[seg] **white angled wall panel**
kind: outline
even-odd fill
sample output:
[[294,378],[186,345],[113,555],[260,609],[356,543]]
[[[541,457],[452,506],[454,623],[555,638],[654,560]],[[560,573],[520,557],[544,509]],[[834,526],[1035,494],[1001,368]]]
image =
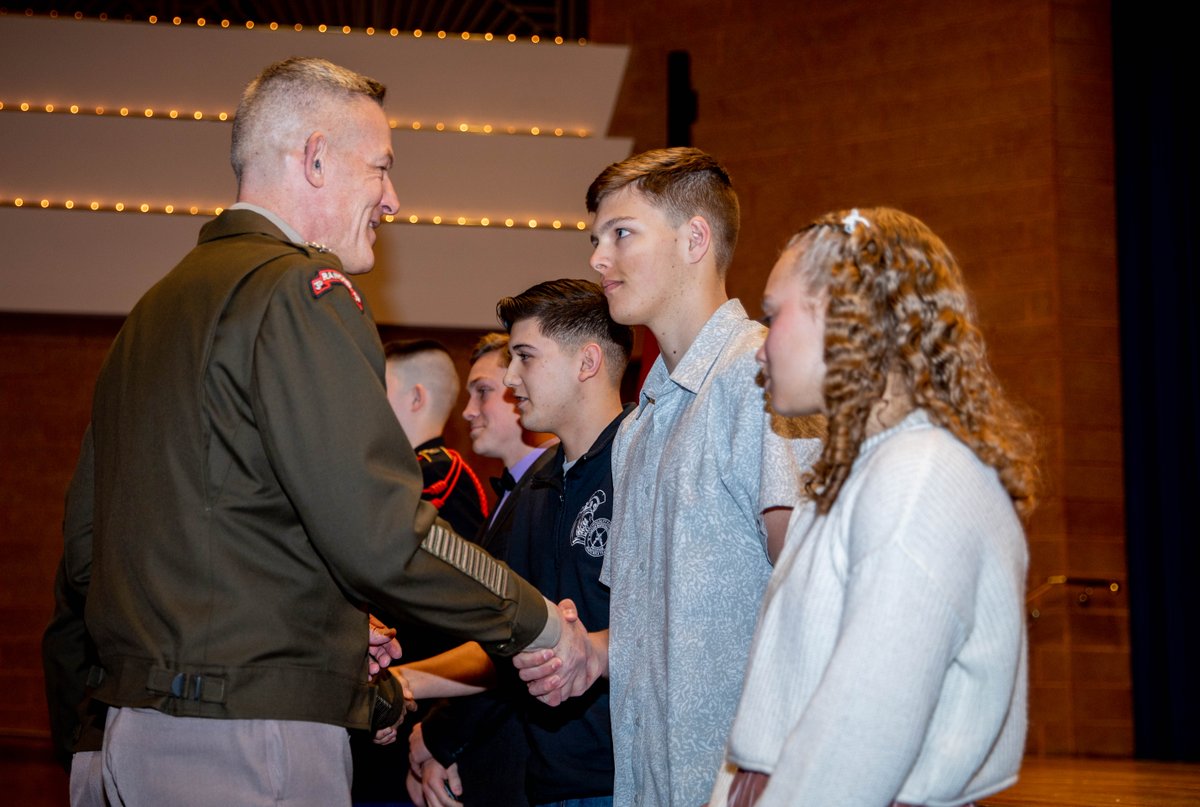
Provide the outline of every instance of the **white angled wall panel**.
[[[396,222],[380,228],[376,270],[360,280],[381,322],[432,326],[493,327],[495,300],[548,278],[589,275],[587,234],[578,230],[586,187],[599,169],[630,154],[630,140],[605,137],[628,54],[623,47],[449,37],[281,30],[94,21],[0,15],[0,233],[11,261],[0,267],[0,311],[122,314],[189,249],[211,210],[234,202],[236,189],[228,162],[230,123],[213,117],[234,112],[241,89],[266,63],[295,54],[325,56],[389,84],[387,104],[397,158],[393,177],[401,203]],[[119,201],[126,212],[107,212]]]
[[626,63],[627,50],[624,46],[518,41],[424,37],[332,31],[322,34],[311,28],[298,33],[286,26],[273,32],[260,24],[253,29],[182,25],[23,17],[11,14],[0,17],[0,99],[68,105],[166,109],[233,113],[243,87],[267,64],[292,56],[320,56],[373,77],[388,86],[388,109],[401,120],[454,125],[465,121],[502,126],[555,126],[605,135]]
[[144,214],[0,208],[0,237],[4,238],[6,259],[0,266],[0,309],[25,312],[124,315],[150,286],[165,274],[196,243],[198,231],[208,217],[183,215],[163,216]]
[[190,122],[10,113],[0,115],[0,138],[4,153],[4,167],[0,179],[0,193],[6,199],[96,201],[103,203],[197,205],[208,209],[233,203],[237,186],[229,163],[230,124],[215,122]]
[[[502,296],[513,295],[538,282],[561,277],[595,278],[587,263],[590,250],[587,233],[568,231],[392,224],[379,228],[376,269],[353,280],[368,298],[379,322],[420,326],[495,328],[495,302]],[[194,245],[205,216],[10,209],[0,209],[0,232],[23,235],[6,243],[4,264],[0,266],[0,310],[46,313],[67,312],[121,316]]]
[[[123,202],[127,205],[225,207],[235,200],[236,185],[228,162],[230,125],[226,123],[1,113],[0,138],[4,152],[0,186],[6,198]],[[584,218],[584,194],[589,183],[604,166],[629,154],[630,140],[613,138],[559,139],[397,131],[392,132],[396,160],[392,176],[401,204],[400,215],[507,218],[576,221]]]
[[563,277],[598,278],[587,264],[591,249],[587,233],[575,231],[520,230],[505,231],[494,228],[410,227],[394,225],[382,228],[377,246],[378,260],[376,269],[354,281],[365,290],[380,321],[428,326],[497,328],[495,305],[500,297],[515,295],[537,282]]

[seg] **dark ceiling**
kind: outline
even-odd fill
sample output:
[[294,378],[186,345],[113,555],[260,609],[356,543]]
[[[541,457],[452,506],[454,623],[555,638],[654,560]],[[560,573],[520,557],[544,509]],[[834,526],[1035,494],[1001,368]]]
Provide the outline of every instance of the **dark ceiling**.
[[23,3],[0,0],[0,12],[11,14],[57,14],[67,16],[79,13],[88,18],[97,18],[145,20],[154,15],[161,19],[180,17],[186,22],[201,18],[213,21],[225,19],[237,24],[244,22],[344,26],[360,29],[364,28],[437,31],[550,38],[560,36],[570,41],[588,36],[588,0],[336,0],[200,0],[194,3],[175,0],[33,0]]

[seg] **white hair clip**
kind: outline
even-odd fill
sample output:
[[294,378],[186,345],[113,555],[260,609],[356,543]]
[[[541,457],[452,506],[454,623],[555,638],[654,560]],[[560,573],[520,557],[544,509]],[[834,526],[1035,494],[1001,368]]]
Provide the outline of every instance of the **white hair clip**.
[[870,221],[860,215],[858,209],[854,208],[842,221],[843,229],[846,234],[852,234],[855,225],[860,223],[867,227],[871,226]]

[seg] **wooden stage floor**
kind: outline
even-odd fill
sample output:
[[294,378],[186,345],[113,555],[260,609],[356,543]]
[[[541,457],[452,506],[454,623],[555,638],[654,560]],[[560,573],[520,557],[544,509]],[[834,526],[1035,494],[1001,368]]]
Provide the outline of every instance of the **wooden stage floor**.
[[1057,757],[1040,758],[1030,757],[1024,761],[1018,784],[1006,791],[981,801],[981,807],[1092,807],[1099,805],[1113,805],[1145,807],[1193,807],[1200,804],[1200,764],[1167,763],[1125,760],[1106,760]]
[[[1007,791],[983,800],[979,807],[1096,807],[1102,805],[1120,805],[1124,807],[1188,807],[1200,805],[1200,764],[1164,763],[1117,760],[1030,757],[1025,760],[1018,784]],[[0,737],[0,803],[30,807],[67,807],[67,776],[50,758],[48,743],[37,749],[23,748]]]

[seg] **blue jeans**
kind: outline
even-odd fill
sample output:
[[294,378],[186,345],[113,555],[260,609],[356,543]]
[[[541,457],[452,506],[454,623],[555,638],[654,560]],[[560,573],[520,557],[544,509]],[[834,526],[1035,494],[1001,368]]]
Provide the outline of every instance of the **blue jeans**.
[[603,796],[601,797],[593,797],[578,799],[570,799],[536,806],[539,807],[612,807],[613,803],[613,796]]

